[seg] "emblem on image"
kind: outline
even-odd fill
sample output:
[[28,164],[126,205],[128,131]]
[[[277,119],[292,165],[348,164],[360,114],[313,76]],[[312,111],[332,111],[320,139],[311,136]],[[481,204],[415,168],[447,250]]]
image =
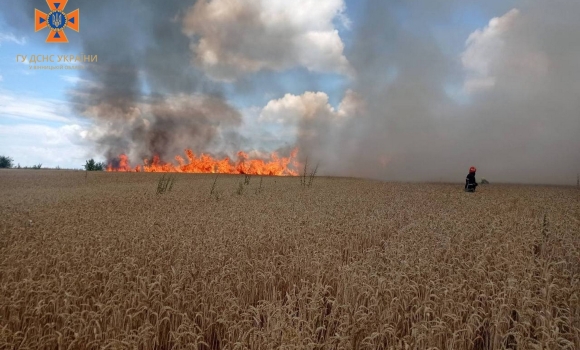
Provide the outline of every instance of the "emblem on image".
[[46,0],[50,11],[48,14],[36,9],[35,10],[35,31],[37,32],[48,27],[49,33],[46,42],[51,43],[69,43],[65,33],[65,29],[69,28],[75,31],[79,32],[80,27],[79,8],[67,14],[64,11],[68,0]]

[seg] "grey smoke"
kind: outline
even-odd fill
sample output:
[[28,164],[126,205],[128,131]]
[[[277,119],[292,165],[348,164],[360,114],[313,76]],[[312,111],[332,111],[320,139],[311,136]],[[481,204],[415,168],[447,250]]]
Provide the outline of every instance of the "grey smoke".
[[[102,59],[93,69],[86,72],[87,79],[101,83],[97,87],[77,86],[81,94],[73,95],[79,113],[95,118],[99,126],[108,130],[97,142],[104,148],[108,159],[129,151],[134,161],[157,155],[169,161],[186,148],[192,148],[197,152],[208,151],[211,143],[219,134],[220,122],[239,124],[242,117],[222,99],[219,86],[212,83],[190,65],[189,39],[181,32],[181,16],[193,2],[169,1],[161,3],[124,3],[113,6],[119,15],[116,21],[108,19],[103,30],[83,34],[83,51],[88,52],[98,52]],[[93,2],[82,3],[84,9],[89,7],[92,20],[99,21],[111,14],[111,7],[100,7]],[[192,103],[193,93],[202,93],[207,96],[196,102]],[[180,96],[171,106],[165,96]],[[86,25],[94,28],[99,26],[95,23]]]
[[[572,14],[580,13],[580,3],[559,1],[554,3],[519,1],[508,3],[491,2],[492,16],[502,16],[515,7],[520,10],[519,22],[505,37],[500,61],[490,69],[496,78],[494,89],[471,96],[471,102],[466,104],[454,100],[445,93],[445,84],[461,82],[466,76],[459,57],[449,55],[438,46],[431,26],[434,16],[441,21],[451,18],[451,7],[448,1],[391,2],[367,1],[367,10],[356,33],[355,45],[346,54],[358,74],[353,89],[364,97],[368,104],[368,113],[362,118],[353,118],[349,125],[340,130],[330,129],[327,133],[340,140],[340,144],[323,142],[308,149],[318,158],[341,151],[344,161],[326,164],[325,171],[347,175],[406,181],[460,181],[471,164],[479,168],[478,174],[494,181],[572,184],[580,167],[580,54],[580,24]],[[521,62],[522,49],[545,54],[549,61],[549,68],[540,79],[533,79]],[[401,23],[395,17],[396,7],[403,4],[410,5],[409,23]],[[396,78],[388,84],[390,69],[397,72]],[[391,161],[384,167],[378,160],[384,156]]]
[[[68,2],[67,10],[77,7],[81,9],[82,26],[80,35],[69,34],[70,45],[63,48],[75,54],[98,55],[98,64],[87,65],[88,69],[81,72],[81,78],[77,86],[69,92],[74,111],[94,121],[93,137],[99,151],[110,161],[122,153],[129,153],[134,162],[157,155],[171,161],[175,155],[182,154],[185,148],[190,148],[197,152],[227,153],[232,148],[231,141],[243,142],[243,138],[236,135],[234,129],[241,124],[241,115],[224,100],[220,86],[206,78],[204,74],[191,65],[190,38],[182,33],[183,16],[195,1],[177,1],[149,2],[136,0],[119,2],[77,0]],[[34,7],[42,7],[35,1],[21,1],[8,3],[9,11],[13,16],[6,18],[10,25],[24,32],[32,26]],[[227,136],[230,144],[218,142],[223,139]]]
[[[580,7],[579,1],[558,1],[548,2],[521,0],[487,2],[450,0],[392,1],[366,0],[364,13],[353,26],[353,39],[345,54],[356,75],[349,87],[365,100],[366,110],[337,127],[324,109],[319,118],[300,120],[297,144],[303,154],[321,162],[321,172],[330,175],[360,176],[390,180],[417,181],[461,181],[470,165],[478,166],[478,174],[494,182],[573,183],[580,168],[580,25],[577,19]],[[100,129],[96,130],[98,149],[109,157],[131,150],[134,158],[149,157],[155,153],[168,157],[181,153],[184,148],[225,154],[249,144],[236,130],[243,123],[241,114],[225,101],[223,87],[196,67],[192,46],[197,41],[193,32],[205,32],[195,22],[188,25],[191,31],[184,33],[184,20],[195,1],[129,1],[115,2],[76,0],[67,5],[81,8],[84,28],[100,28],[96,31],[84,30],[80,36],[68,35],[72,45],[62,48],[72,53],[99,54],[99,63],[81,77],[95,84],[80,83],[71,93],[71,99],[78,113],[94,118]],[[466,70],[459,55],[445,46],[465,42],[470,32],[460,32],[449,26],[442,32],[433,28],[453,21],[455,9],[466,4],[478,6],[487,18],[503,16],[515,7],[520,11],[517,21],[502,37],[503,46],[484,74]],[[239,40],[230,39],[226,59],[239,55],[256,59],[263,53],[272,62],[295,57],[283,40],[271,44],[272,35],[260,33],[254,9],[249,8],[246,26],[228,29],[228,33],[238,32]],[[251,95],[270,88],[278,94],[287,87],[271,72],[292,63],[264,64],[265,69],[251,75],[240,75],[232,87],[238,94]],[[7,1],[5,22],[22,33],[29,33],[36,1]],[[492,81],[495,87],[471,93],[467,102],[454,99],[445,92],[449,86],[459,87],[472,75],[485,85]],[[303,70],[296,74],[310,92],[325,88]],[[231,77],[239,74],[226,64],[214,75]],[[241,45],[253,37],[264,38],[264,45]],[[397,14],[401,7],[407,8],[404,21]]]

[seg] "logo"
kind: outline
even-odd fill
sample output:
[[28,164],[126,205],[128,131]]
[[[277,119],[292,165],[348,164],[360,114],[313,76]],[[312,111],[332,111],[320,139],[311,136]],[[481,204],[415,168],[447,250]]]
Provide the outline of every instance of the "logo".
[[50,10],[51,11],[47,14],[35,8],[35,31],[37,32],[48,27],[49,33],[46,42],[51,43],[68,43],[68,40],[65,34],[65,29],[69,28],[75,31],[79,32],[80,26],[80,15],[79,8],[67,14],[64,11],[68,0],[46,0]]

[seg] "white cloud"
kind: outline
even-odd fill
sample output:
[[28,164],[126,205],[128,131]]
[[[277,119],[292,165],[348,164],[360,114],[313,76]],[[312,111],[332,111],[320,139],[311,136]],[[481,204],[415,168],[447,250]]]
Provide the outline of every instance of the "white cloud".
[[287,94],[282,98],[269,101],[262,111],[260,117],[261,120],[283,124],[294,124],[303,119],[312,119],[321,115],[328,116],[334,114],[334,108],[328,102],[329,96],[323,92],[307,92],[302,95]]
[[74,76],[63,75],[59,77],[66,82],[73,84],[77,84],[82,81],[85,80],[79,77],[75,76]]
[[10,33],[0,33],[0,45],[4,42],[9,42],[14,43],[19,45],[23,45],[26,44],[26,38],[22,37],[23,38],[17,38],[14,34]]
[[343,127],[345,122],[355,117],[361,116],[366,110],[366,106],[361,96],[349,90],[337,108],[332,107],[329,103],[329,96],[323,92],[306,92],[301,95],[287,94],[281,98],[271,100],[263,107],[254,106],[240,110],[243,117],[243,123],[237,130],[244,139],[244,149],[258,149],[272,151],[285,147],[293,147],[299,144],[299,139],[316,137],[320,129],[326,132],[336,131]]
[[346,93],[338,108],[337,112],[338,116],[345,118],[354,117],[364,115],[367,111],[367,107],[366,102],[362,96],[352,90],[348,89]]
[[0,82],[4,81],[3,80],[3,76],[1,74],[0,76]]
[[37,164],[41,164],[45,167],[81,168],[85,160],[91,156],[90,148],[92,143],[85,139],[86,131],[85,127],[77,124],[69,124],[59,127],[55,127],[33,124],[17,124],[15,125],[2,125],[0,128],[0,149],[7,155],[13,158],[16,164],[23,166],[29,166]]
[[62,101],[24,96],[0,91],[0,118],[2,122],[0,126],[0,149],[23,166],[42,163],[45,167],[59,167],[80,168],[89,154],[93,143],[88,137],[90,126],[82,120],[71,116],[68,106]]
[[469,93],[491,88],[495,85],[495,78],[492,74],[492,65],[500,56],[506,45],[504,37],[521,13],[517,9],[513,9],[501,17],[496,17],[490,20],[488,25],[482,30],[478,29],[470,34],[466,42],[466,50],[462,53],[461,58],[464,68],[469,72],[469,76],[465,83],[465,90]]
[[192,7],[184,18],[183,31],[192,38],[192,50],[194,54],[194,63],[204,69],[209,76],[217,80],[231,81],[244,74],[266,69],[279,71],[299,66],[318,72],[331,72],[352,75],[352,68],[343,53],[344,45],[333,22],[335,18],[347,28],[351,24],[345,14],[345,5],[343,0],[301,0],[290,2],[279,0],[200,0]]
[[277,132],[273,134],[286,141],[286,145],[292,145],[300,149],[302,159],[307,157],[316,161],[324,160],[326,170],[331,172],[344,163],[340,149],[352,147],[350,140],[344,138],[345,133],[350,133],[353,126],[359,122],[364,123],[364,116],[368,116],[366,101],[354,91],[348,90],[337,107],[333,107],[329,102],[329,96],[323,92],[306,92],[301,95],[286,94],[283,98],[270,101],[260,112],[259,121],[261,128],[274,128]]
[[0,115],[4,118],[8,118],[20,120],[33,120],[49,122],[53,122],[68,123],[77,119],[72,117],[66,103],[57,100],[36,98],[28,96],[19,96],[11,94],[0,94]]
[[93,81],[81,78],[77,76],[67,75],[61,75],[60,78],[64,81],[68,83],[76,85],[81,84],[87,87],[98,87],[101,86],[97,83]]
[[304,120],[324,120],[338,122],[344,118],[353,117],[360,113],[364,108],[364,103],[361,97],[349,89],[337,110],[329,104],[329,98],[327,94],[323,92],[306,92],[302,95],[298,95],[287,94],[282,98],[275,100],[271,100],[262,110],[260,116],[260,120],[266,122],[273,122],[281,124],[297,124]]
[[518,9],[513,9],[502,16],[491,19],[485,28],[474,31],[468,38],[466,42],[466,48],[461,57],[462,64],[467,74],[464,84],[464,90],[469,94],[492,89],[497,86],[500,80],[509,85],[519,84],[523,86],[535,82],[532,80],[546,75],[550,64],[546,54],[536,48],[527,32],[526,19]]

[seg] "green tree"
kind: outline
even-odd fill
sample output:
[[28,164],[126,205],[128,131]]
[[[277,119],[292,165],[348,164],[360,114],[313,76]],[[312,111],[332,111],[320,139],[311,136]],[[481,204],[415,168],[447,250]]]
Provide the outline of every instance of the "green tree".
[[12,168],[13,164],[13,159],[9,157],[5,156],[0,156],[0,168]]
[[85,165],[84,166],[86,171],[104,171],[106,168],[106,164],[103,162],[95,162],[94,158],[89,160],[87,160]]

